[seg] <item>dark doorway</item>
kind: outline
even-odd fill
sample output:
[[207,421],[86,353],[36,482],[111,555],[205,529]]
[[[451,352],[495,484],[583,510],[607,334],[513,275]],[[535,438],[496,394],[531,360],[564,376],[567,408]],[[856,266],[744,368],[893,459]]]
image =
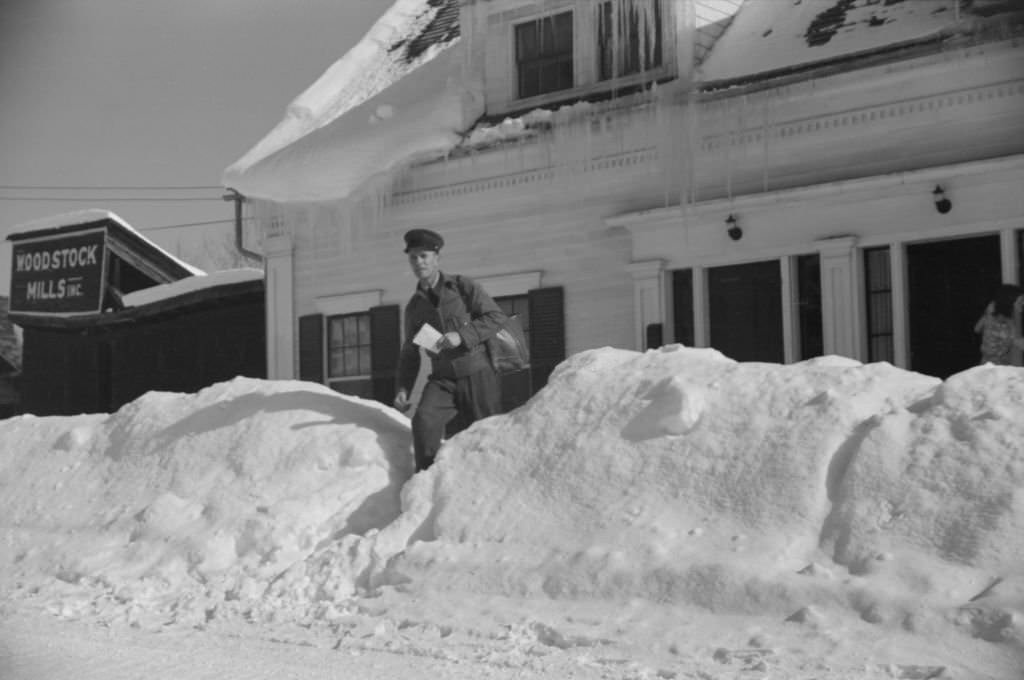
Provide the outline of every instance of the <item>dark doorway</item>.
[[784,362],[784,350],[781,296],[781,274],[779,261],[772,260],[763,262],[712,268],[708,270],[708,276],[711,346],[733,359],[740,361]]
[[973,332],[973,327],[1001,280],[1000,238],[996,235],[910,245],[907,250],[909,345],[911,370],[945,379],[951,375],[977,364],[979,359],[979,339]]
[[672,271],[672,289],[674,329],[674,341],[687,346],[694,346],[695,331],[693,295],[693,269],[684,269]]

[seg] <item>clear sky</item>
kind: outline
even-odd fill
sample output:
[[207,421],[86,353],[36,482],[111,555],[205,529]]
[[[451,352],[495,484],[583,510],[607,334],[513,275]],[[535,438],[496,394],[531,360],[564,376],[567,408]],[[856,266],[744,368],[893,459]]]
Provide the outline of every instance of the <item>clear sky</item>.
[[[282,118],[287,104],[341,57],[391,4],[391,0],[0,0],[0,239],[25,221],[86,208],[110,209],[168,249],[188,253],[195,242],[231,228],[232,204],[221,199],[220,173],[258,141]],[[9,243],[0,244],[0,295],[9,289]],[[167,226],[225,219],[222,224],[171,228]],[[83,200],[127,197],[146,200]],[[180,191],[166,187],[207,187]],[[124,189],[108,187],[159,187],[152,189]],[[96,187],[86,191],[60,187]],[[59,197],[67,200],[21,200]],[[153,198],[198,199],[157,201]]]

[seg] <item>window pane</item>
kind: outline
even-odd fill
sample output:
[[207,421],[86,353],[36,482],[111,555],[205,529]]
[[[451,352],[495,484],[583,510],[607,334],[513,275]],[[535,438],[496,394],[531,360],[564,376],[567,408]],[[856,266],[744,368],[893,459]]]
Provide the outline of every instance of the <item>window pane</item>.
[[329,376],[334,377],[343,375],[344,367],[341,352],[332,352],[329,358]]
[[557,84],[554,89],[556,90],[565,89],[569,89],[573,87],[573,64],[571,60],[567,61],[563,61],[558,64],[558,77]]
[[358,375],[358,365],[359,350],[355,347],[346,347],[343,351],[344,370],[342,375]]
[[541,91],[540,86],[540,71],[539,66],[531,64],[532,65],[524,65],[520,67],[519,87],[519,96],[522,98],[538,95]]
[[359,356],[358,363],[358,375],[370,375],[372,371],[371,366],[371,354],[369,346],[364,346],[359,348],[358,355]]
[[332,349],[339,348],[343,345],[342,330],[342,321],[340,317],[337,317],[330,319],[328,330],[329,347]]
[[358,318],[359,323],[358,342],[361,345],[368,345],[371,343],[370,336],[370,320],[368,315],[360,315]]
[[569,11],[556,16],[554,29],[555,31],[554,41],[552,46],[553,52],[561,54],[567,53],[571,53],[573,48],[573,24],[572,15]]
[[524,98],[573,87],[573,22],[572,11],[559,14],[524,23],[515,27],[516,57],[518,73],[518,97]]
[[535,58],[539,55],[537,30],[538,26],[536,22],[530,22],[516,27],[517,60],[521,61]]
[[612,2],[603,3],[598,16],[598,76],[600,80],[632,74],[660,66],[662,62],[661,7],[659,0],[636,0],[623,11],[615,11]]
[[358,317],[352,316],[348,316],[343,318],[343,330],[344,344],[347,346],[353,345],[358,343]]

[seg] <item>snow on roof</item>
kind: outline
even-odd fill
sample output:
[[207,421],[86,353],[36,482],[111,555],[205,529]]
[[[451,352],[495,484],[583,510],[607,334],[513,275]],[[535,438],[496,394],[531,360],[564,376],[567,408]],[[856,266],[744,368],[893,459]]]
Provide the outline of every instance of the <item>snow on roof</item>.
[[124,295],[122,301],[125,307],[139,307],[155,302],[174,298],[194,291],[219,287],[225,285],[244,282],[262,280],[265,274],[261,269],[247,268],[238,268],[189,277],[176,281],[143,289]]
[[731,23],[733,18],[747,0],[697,0],[694,4],[694,14],[695,26],[697,33],[694,48],[694,58],[696,63],[702,63],[717,41]]
[[196,276],[206,275],[204,271],[182,260],[146,237],[114,212],[103,209],[84,209],[76,211],[54,215],[19,224],[14,229],[8,236],[9,241],[16,236],[23,236],[30,233],[62,229],[68,227],[87,224],[104,220],[108,220],[165,257]]
[[391,87],[324,127],[314,131],[240,174],[228,171],[224,181],[248,196],[280,201],[306,201],[329,200],[349,196],[369,179],[421,157],[442,155],[458,143],[461,133],[482,110],[468,116],[464,109],[465,98],[455,76],[462,66],[455,51],[446,51],[418,70],[415,77],[402,79]]
[[[223,183],[251,197],[279,200],[320,200],[348,195],[362,179],[387,170],[392,165],[423,149],[432,149],[438,134],[442,145],[449,145],[463,125],[461,111],[462,96],[455,87],[460,64],[450,56],[429,69],[423,68],[458,40],[458,0],[398,0],[375,24],[364,38],[291,103],[283,120],[268,135],[224,172]],[[414,80],[404,76],[419,69]]]
[[[461,52],[447,49],[458,40],[457,0],[397,0],[366,37],[292,103],[284,120],[241,159],[224,171],[223,183],[250,197],[284,202],[334,200],[348,197],[372,178],[417,161],[441,157],[453,150],[484,113],[484,102],[474,83],[466,82]],[[976,0],[960,9],[947,8],[944,2],[913,2],[909,0],[695,0],[693,20],[697,31],[695,54],[704,83],[721,82],[867,52],[938,35],[965,20],[1011,11],[1006,0]]]
[[1015,10],[1012,3],[1001,0],[975,0],[959,8],[953,1],[886,0],[751,0],[745,3],[704,61],[702,78],[705,82],[734,79],[833,59],[936,36],[962,22]]

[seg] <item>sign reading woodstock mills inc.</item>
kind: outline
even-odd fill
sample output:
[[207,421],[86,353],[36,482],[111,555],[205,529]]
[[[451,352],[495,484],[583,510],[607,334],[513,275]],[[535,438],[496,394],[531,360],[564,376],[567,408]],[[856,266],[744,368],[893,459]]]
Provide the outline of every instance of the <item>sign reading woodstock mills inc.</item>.
[[105,279],[104,263],[106,229],[33,240],[28,239],[12,243],[10,312],[61,314],[100,312]]

